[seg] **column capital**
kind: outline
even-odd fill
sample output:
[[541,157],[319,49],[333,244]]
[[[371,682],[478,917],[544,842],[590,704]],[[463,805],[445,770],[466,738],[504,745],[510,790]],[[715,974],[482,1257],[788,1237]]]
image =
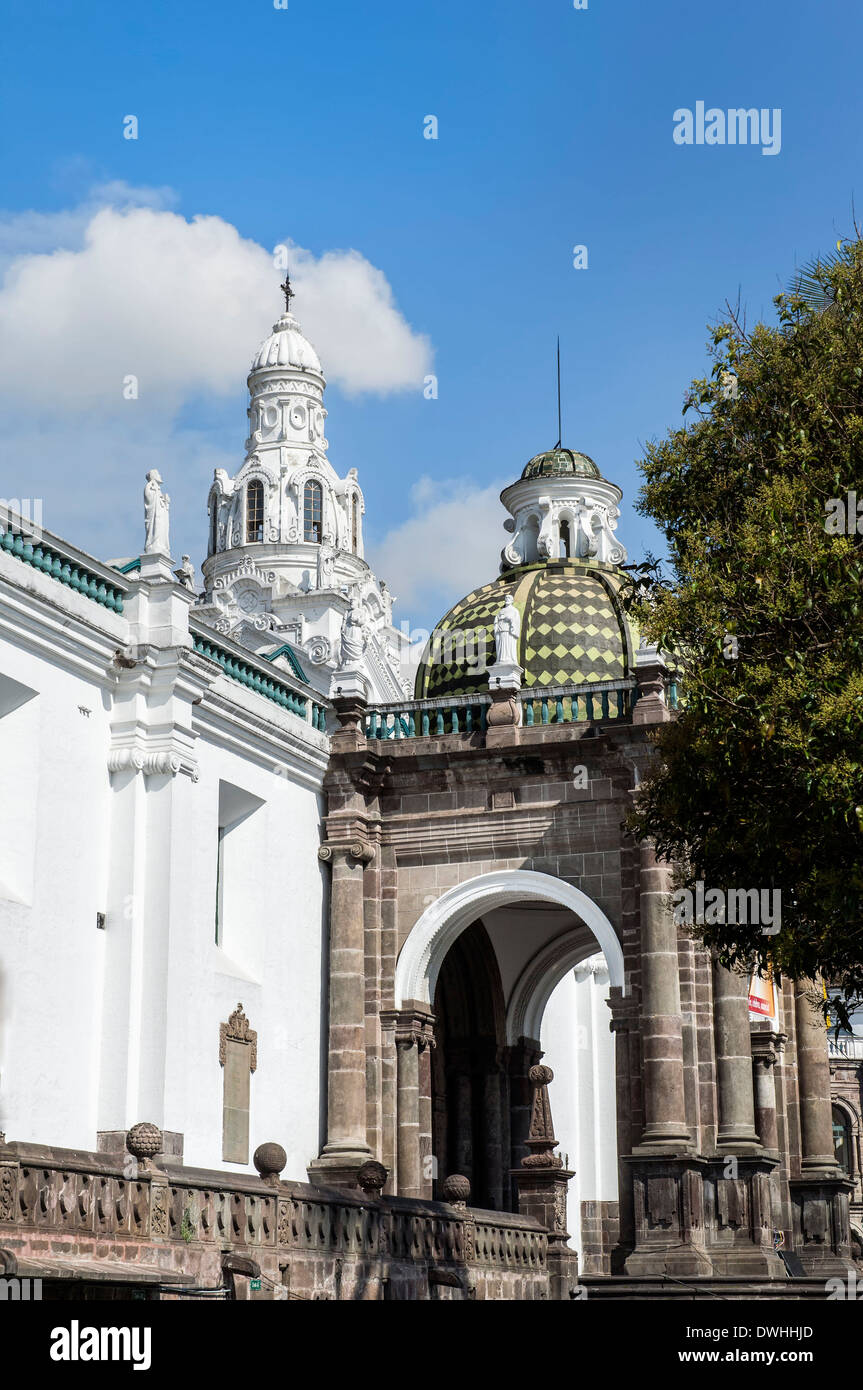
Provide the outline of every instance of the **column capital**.
[[396,1046],[407,1047],[417,1046],[421,1050],[435,1047],[434,1030],[434,1015],[420,1004],[415,1002],[408,1007],[398,1010],[382,1010],[380,1014],[382,1028],[394,1030]]
[[318,848],[318,859],[324,862],[335,862],[336,856],[343,855],[346,861],[354,864],[358,862],[366,864],[372,861],[375,856],[375,847],[367,841],[357,840],[338,842],[329,841]]
[[754,1061],[762,1063],[768,1066],[775,1066],[784,1052],[787,1041],[787,1035],[774,1030],[769,1026],[760,1021],[750,1025],[751,1052]]

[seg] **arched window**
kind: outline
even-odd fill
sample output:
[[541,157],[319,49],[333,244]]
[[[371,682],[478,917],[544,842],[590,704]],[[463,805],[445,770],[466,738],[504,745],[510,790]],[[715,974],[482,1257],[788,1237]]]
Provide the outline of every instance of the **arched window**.
[[213,494],[211,501],[210,542],[210,554],[215,554],[217,550],[218,540],[218,530],[219,500],[217,495]]
[[852,1130],[849,1116],[841,1107],[834,1105],[832,1111],[834,1150],[836,1161],[846,1174],[851,1172],[852,1147]]
[[353,494],[351,502],[351,544],[353,553],[358,553],[359,531],[359,499],[357,495]]
[[246,543],[262,542],[264,538],[264,492],[263,483],[259,480],[253,480],[247,485],[246,498]]
[[304,494],[304,541],[321,544],[322,536],[322,522],[323,496],[321,484],[313,479],[305,483]]
[[561,520],[559,527],[560,538],[559,553],[559,558],[570,558],[571,549],[570,528],[568,520]]

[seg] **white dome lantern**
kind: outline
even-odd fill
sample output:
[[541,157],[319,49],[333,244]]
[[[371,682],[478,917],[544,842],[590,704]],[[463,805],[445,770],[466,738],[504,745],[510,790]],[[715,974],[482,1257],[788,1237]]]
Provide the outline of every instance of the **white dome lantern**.
[[287,310],[273,326],[272,332],[261,344],[253,358],[250,375],[266,369],[287,367],[302,371],[310,371],[322,377],[322,369],[320,360],[313,346],[303,334],[299,321]]

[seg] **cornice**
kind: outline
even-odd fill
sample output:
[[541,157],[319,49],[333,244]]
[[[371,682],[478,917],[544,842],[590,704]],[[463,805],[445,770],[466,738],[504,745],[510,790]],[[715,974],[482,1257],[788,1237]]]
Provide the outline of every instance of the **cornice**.
[[20,563],[0,554],[0,635],[39,658],[60,666],[69,672],[98,682],[108,688],[114,684],[115,672],[112,666],[114,654],[128,642],[129,624],[125,617],[98,608],[99,623],[93,622],[89,608],[96,608],[90,601],[56,585],[54,580],[29,570],[26,583],[19,583],[17,574],[10,577],[6,565]]

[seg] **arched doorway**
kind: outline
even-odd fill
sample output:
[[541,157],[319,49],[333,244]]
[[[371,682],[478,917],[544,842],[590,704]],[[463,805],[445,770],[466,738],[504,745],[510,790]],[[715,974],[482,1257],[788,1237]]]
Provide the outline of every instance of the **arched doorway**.
[[506,1072],[505,1003],[495,953],[482,922],[475,922],[461,934],[448,952],[438,977],[433,1004],[435,1043],[431,1074],[432,1092],[432,1150],[435,1160],[434,1170],[440,1177],[458,1172],[470,1178],[473,1204],[497,1210],[508,1207],[509,1090]]
[[[473,1205],[498,1210],[516,1210],[517,1198],[511,1174],[525,1156],[532,1090],[527,1075],[543,1053],[542,1019],[555,988],[602,947],[606,982],[623,987],[623,958],[619,940],[610,921],[593,901],[566,880],[527,870],[505,870],[468,880],[440,896],[414,925],[400,953],[396,975],[396,1000],[400,1009],[426,1007],[433,1023],[435,1045],[430,1059],[428,1105],[433,1181],[419,1191],[439,1197],[442,1179],[457,1171],[471,1178]],[[553,1056],[544,1057],[555,1068],[555,1087],[572,1091],[583,1024],[573,1016],[570,1034],[555,1023]],[[613,1045],[607,1037],[602,1074],[595,1072],[614,1131]],[[397,1190],[410,1192],[410,1180],[399,1176]],[[599,1026],[608,1031],[609,1017],[603,1005]],[[616,1142],[611,1134],[612,1167],[616,1169]],[[413,1105],[410,1090],[405,1088],[405,1104]],[[399,1125],[403,1124],[401,1098],[398,1103]]]

